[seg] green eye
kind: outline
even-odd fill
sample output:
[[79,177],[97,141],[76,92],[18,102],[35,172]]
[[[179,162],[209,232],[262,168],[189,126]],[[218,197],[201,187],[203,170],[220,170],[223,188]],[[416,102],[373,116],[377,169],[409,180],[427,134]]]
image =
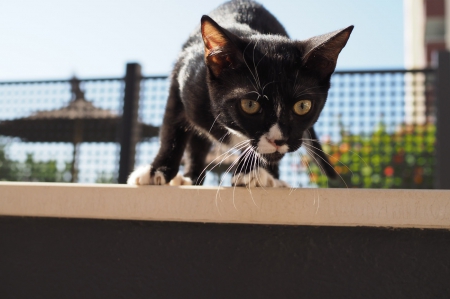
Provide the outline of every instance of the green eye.
[[260,105],[257,101],[246,99],[242,99],[240,103],[240,105],[243,111],[248,114],[254,114],[260,111],[261,106]]
[[300,115],[304,115],[310,111],[312,104],[310,100],[301,100],[294,104],[293,109],[296,114]]

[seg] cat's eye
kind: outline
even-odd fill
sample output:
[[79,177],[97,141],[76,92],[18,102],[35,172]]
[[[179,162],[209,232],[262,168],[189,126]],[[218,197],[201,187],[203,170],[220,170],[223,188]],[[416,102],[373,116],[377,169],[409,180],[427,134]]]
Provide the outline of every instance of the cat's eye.
[[310,100],[301,100],[294,104],[293,109],[296,114],[300,115],[304,115],[309,112],[312,106],[312,104]]
[[260,111],[261,107],[259,103],[256,101],[248,99],[242,99],[240,103],[240,105],[243,111],[248,114],[254,114]]

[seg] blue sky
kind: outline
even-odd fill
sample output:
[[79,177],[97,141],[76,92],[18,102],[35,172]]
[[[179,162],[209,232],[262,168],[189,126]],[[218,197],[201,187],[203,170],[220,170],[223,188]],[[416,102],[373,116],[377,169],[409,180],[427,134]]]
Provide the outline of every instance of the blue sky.
[[[194,27],[198,25],[201,15],[207,13],[224,1],[214,0],[191,0],[187,1],[173,0],[154,1],[132,0],[111,0],[107,1],[91,0],[15,0],[0,2],[0,80],[12,80],[66,78],[76,73],[79,77],[116,76],[123,76],[126,62],[139,62],[143,67],[143,72],[148,75],[169,73],[183,42]],[[303,39],[355,24],[355,29],[349,42],[339,58],[338,69],[365,69],[396,68],[403,67],[403,1],[399,0],[261,0],[262,4],[277,17],[294,39]]]

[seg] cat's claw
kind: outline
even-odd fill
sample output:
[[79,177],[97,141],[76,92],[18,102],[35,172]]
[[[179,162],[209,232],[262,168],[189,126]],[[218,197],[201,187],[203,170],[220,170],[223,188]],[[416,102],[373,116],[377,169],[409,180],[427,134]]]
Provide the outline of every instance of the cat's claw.
[[177,174],[170,182],[170,185],[173,186],[188,185],[192,185],[192,180],[190,178],[182,176],[181,174]]
[[165,185],[166,181],[163,173],[157,170],[153,176],[150,175],[151,168],[151,164],[146,166],[141,166],[135,169],[130,175],[127,181],[128,186],[129,185]]
[[285,182],[275,178],[268,172],[263,168],[259,168],[246,174],[239,174],[235,175],[232,179],[232,185],[236,186],[257,187],[273,187],[278,188],[283,187],[287,188],[291,186]]
[[145,166],[141,166],[135,169],[129,176],[127,182],[128,185],[150,185],[150,171],[151,167],[152,166],[149,165]]
[[[164,174],[160,171],[156,171],[152,177],[150,174],[151,168],[150,164],[146,166],[142,166],[135,169],[130,175],[127,181],[127,185],[167,185],[166,180]],[[188,178],[184,177],[180,174],[179,174],[170,181],[169,185],[173,186],[188,185],[192,185],[192,181]]]

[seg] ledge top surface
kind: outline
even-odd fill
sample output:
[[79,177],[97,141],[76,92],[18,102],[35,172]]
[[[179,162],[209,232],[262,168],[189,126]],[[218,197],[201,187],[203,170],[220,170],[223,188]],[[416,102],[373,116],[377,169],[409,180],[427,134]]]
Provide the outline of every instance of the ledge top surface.
[[260,224],[334,226],[365,226],[411,228],[439,228],[450,229],[450,190],[394,190],[366,189],[301,189],[269,188],[193,187],[146,186],[138,187],[124,185],[102,184],[30,183],[0,182],[0,216],[58,217],[161,221]]

